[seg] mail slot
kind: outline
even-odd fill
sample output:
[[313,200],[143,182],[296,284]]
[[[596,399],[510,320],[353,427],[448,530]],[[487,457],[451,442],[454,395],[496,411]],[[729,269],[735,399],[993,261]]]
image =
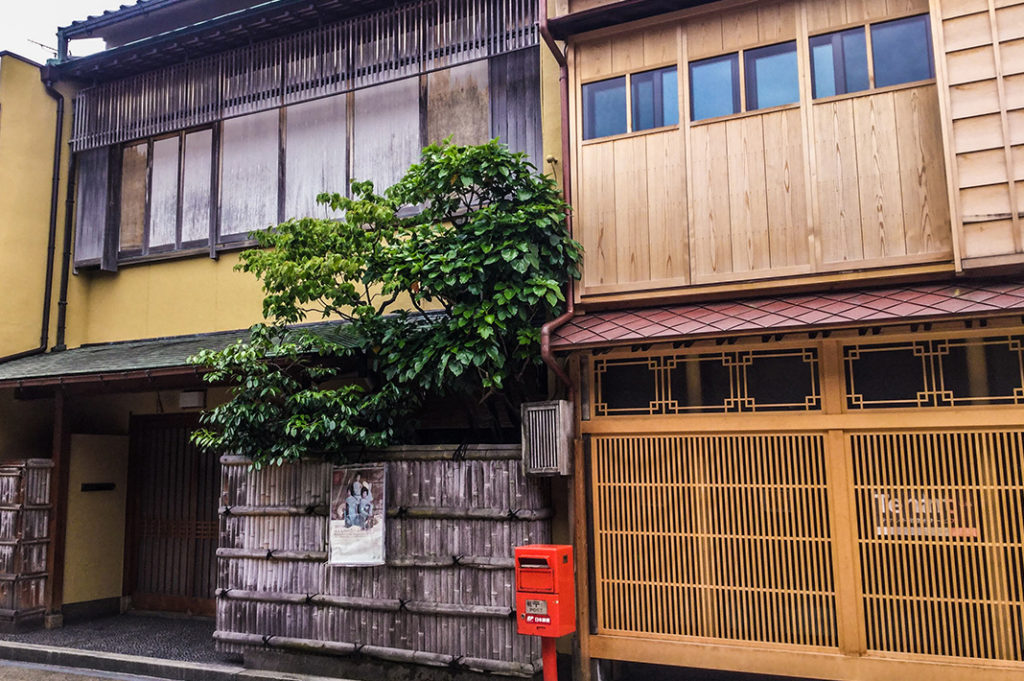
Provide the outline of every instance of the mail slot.
[[575,599],[574,570],[571,545],[528,545],[515,548],[516,602],[518,617],[518,632],[522,634],[556,638],[575,631]]

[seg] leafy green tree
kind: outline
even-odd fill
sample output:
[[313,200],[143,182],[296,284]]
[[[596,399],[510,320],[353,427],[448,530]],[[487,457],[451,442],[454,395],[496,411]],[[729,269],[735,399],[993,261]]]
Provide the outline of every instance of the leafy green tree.
[[[539,324],[560,310],[566,276],[577,277],[582,248],[568,236],[564,222],[567,208],[551,178],[539,174],[524,157],[494,140],[480,146],[431,145],[397,184],[378,195],[370,182],[352,182],[352,199],[335,193],[317,197],[332,217],[294,219],[252,236],[260,248],[244,251],[238,268],[262,280],[266,323],[254,326],[248,342],[198,354],[191,361],[208,369],[207,381],[234,385],[231,400],[206,413],[193,440],[203,448],[248,454],[257,467],[313,455],[338,461],[351,446],[380,447],[397,442],[410,416],[427,399],[456,394],[513,408],[519,403],[523,375],[538,364]],[[365,381],[342,381],[342,373],[356,361],[363,362]],[[309,329],[295,324],[325,318],[344,320],[347,324]]]

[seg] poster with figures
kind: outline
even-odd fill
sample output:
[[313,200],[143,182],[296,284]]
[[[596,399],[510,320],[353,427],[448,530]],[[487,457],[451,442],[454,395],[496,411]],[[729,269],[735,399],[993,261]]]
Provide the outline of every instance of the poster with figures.
[[355,465],[334,467],[332,475],[331,502],[329,525],[329,564],[343,566],[360,566],[383,565],[385,561],[385,504],[386,468],[384,464],[372,465]]

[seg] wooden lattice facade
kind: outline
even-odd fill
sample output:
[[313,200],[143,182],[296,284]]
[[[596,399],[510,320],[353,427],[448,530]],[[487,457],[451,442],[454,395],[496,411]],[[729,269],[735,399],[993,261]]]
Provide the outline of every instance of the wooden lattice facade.
[[577,503],[586,503],[588,522],[577,522],[577,542],[588,548],[580,595],[590,593],[582,649],[593,657],[827,678],[877,678],[897,668],[916,678],[1007,678],[1024,672],[1024,384],[1020,325],[1013,320],[972,328],[957,324],[876,331],[760,337],[580,353],[582,451],[587,476],[578,480]]

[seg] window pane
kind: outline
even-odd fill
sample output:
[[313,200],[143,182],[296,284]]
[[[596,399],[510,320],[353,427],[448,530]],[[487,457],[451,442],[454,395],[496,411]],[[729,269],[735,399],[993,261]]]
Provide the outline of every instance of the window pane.
[[418,160],[421,148],[420,139],[420,91],[418,78],[410,78],[359,90],[354,93],[353,152],[352,179],[360,181],[373,180],[376,191],[380,193],[400,179],[412,163]]
[[820,98],[868,89],[868,82],[865,29],[861,27],[844,31],[810,38],[813,97]]
[[631,82],[632,116],[633,130],[644,130],[678,123],[678,102],[677,71],[675,67],[662,69],[635,74],[630,77]]
[[119,250],[124,251],[142,250],[143,242],[143,235],[145,223],[145,214],[148,155],[148,147],[146,143],[142,143],[124,147],[122,154],[120,212]]
[[691,119],[698,120],[727,115],[739,112],[740,106],[738,75],[738,54],[731,54],[723,56],[691,63],[690,68],[691,92]]
[[179,137],[155,140],[153,147],[153,163],[151,197],[151,210],[149,247],[175,246],[177,238],[178,177],[178,157]]
[[626,105],[625,76],[583,85],[582,91],[583,99],[584,139],[589,139],[625,133],[627,129],[626,120]]
[[80,152],[77,156],[78,169],[77,174],[75,225],[75,250],[74,261],[76,265],[88,261],[99,260],[103,254],[104,238],[106,227],[108,204],[107,196],[110,148],[106,147]]
[[211,206],[212,139],[214,133],[209,129],[188,133],[185,138],[182,209],[182,242],[208,241],[210,228]]
[[634,360],[612,360],[596,362],[598,388],[595,410],[598,415],[629,414],[629,413],[646,414],[657,413],[657,377],[656,368],[657,360],[640,359]]
[[796,41],[745,51],[747,110],[761,109],[793,103],[799,101],[799,83],[798,79],[796,45]]
[[928,79],[934,77],[931,40],[927,14],[873,25],[871,31],[876,86],[880,87]]
[[222,125],[222,147],[220,236],[243,234],[264,229],[277,222],[278,170],[279,137],[278,130],[279,113],[277,109],[225,120]]
[[337,192],[343,194],[347,192],[346,169],[347,152],[346,129],[346,95],[343,94],[290,106],[287,111],[285,194],[285,219],[308,216],[325,216],[327,211],[315,203],[316,196],[323,192]]

